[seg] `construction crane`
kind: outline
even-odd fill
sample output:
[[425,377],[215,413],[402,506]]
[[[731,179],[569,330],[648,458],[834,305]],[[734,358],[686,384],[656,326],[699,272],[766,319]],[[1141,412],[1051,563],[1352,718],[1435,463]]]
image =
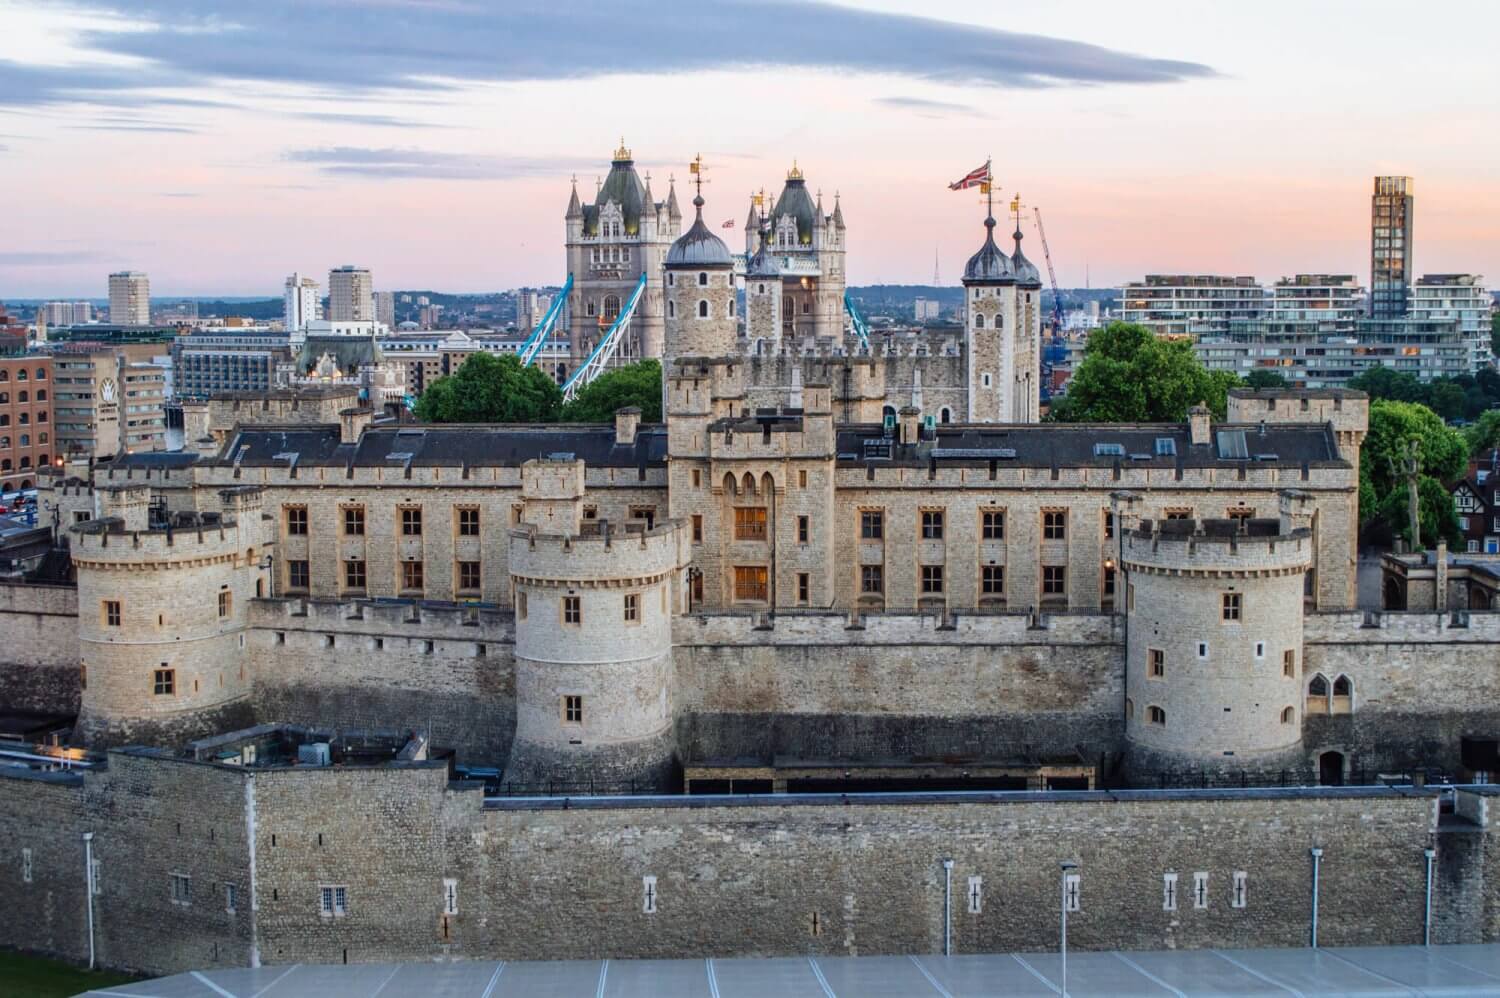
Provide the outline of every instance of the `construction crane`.
[[1063,312],[1059,290],[1054,268],[1047,241],[1039,208],[1033,207],[1034,214],[1048,272],[1053,298],[1053,333],[1054,337],[1061,335],[1063,322]]

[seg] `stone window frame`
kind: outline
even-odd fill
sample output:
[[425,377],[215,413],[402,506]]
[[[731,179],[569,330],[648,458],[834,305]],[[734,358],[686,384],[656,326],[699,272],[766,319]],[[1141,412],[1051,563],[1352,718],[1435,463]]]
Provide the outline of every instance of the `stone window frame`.
[[1165,872],[1163,876],[1163,898],[1162,911],[1176,911],[1178,907],[1178,892],[1177,888],[1178,876],[1177,872]]
[[582,726],[584,720],[584,704],[582,694],[570,693],[560,694],[560,716],[562,724]]
[[636,592],[622,594],[622,602],[623,622],[629,626],[639,626],[642,622],[640,594]]
[[1068,532],[1068,509],[1064,507],[1043,507],[1040,511],[1042,532],[1040,537],[1044,543],[1050,541],[1066,541]]
[[454,507],[455,525],[455,536],[464,537],[479,537],[481,533],[481,514],[479,505],[462,505]]
[[175,669],[166,663],[162,663],[161,667],[153,669],[152,686],[153,696],[176,696]]
[[192,906],[192,877],[188,874],[174,871],[169,873],[169,895],[170,903],[175,906],[188,907]]
[[1132,721],[1134,718],[1134,703],[1133,698],[1126,697],[1124,703],[1126,721]]
[[1296,719],[1294,706],[1288,705],[1281,712],[1281,723],[1290,725],[1295,723]]
[[1231,887],[1231,908],[1238,909],[1243,909],[1247,907],[1248,897],[1248,872],[1240,869],[1232,872]]
[[642,876],[642,913],[647,914],[655,914],[657,910],[658,893],[657,886],[657,877],[653,875]]
[[[759,603],[768,602],[770,595],[768,565],[734,565],[733,570],[734,602],[741,603]],[[758,573],[755,577],[754,585],[757,595],[741,595],[745,591],[742,585],[741,572],[748,573]]]
[[1007,512],[1008,507],[1000,506],[988,506],[980,508],[977,512],[980,541],[1006,541],[1005,529]]
[[1221,592],[1221,624],[1239,624],[1243,622],[1244,614],[1244,604],[1243,593],[1231,590]]
[[226,619],[231,615],[233,604],[233,593],[226,587],[221,587],[217,595],[217,615],[219,619]]
[[[473,559],[455,561],[455,591],[469,593],[482,591],[483,581],[482,561]],[[466,574],[472,574],[472,580],[465,580]]]
[[286,536],[309,536],[309,528],[308,508],[306,504],[284,504],[282,508],[283,512],[283,522]]
[[862,542],[873,541],[884,543],[885,507],[860,507],[856,510],[858,514],[857,539]]
[[810,543],[810,517],[804,513],[796,516],[797,543],[800,545],[806,545]]
[[702,475],[701,474],[701,469],[697,468],[693,468],[691,471],[691,479],[692,487],[696,489],[701,488]]
[[796,594],[797,604],[803,606],[810,605],[811,599],[811,590],[810,573],[806,572],[800,572],[796,574]]
[[1147,679],[1165,679],[1165,650],[1161,648],[1148,647]]
[[706,319],[711,318],[709,301],[700,297],[697,304],[697,318],[702,319]]
[[919,596],[937,596],[944,595],[945,591],[944,564],[924,564],[919,566]]
[[565,627],[581,627],[582,621],[582,606],[581,595],[564,595],[559,601],[559,615],[560,623]]
[[1154,725],[1162,727],[1166,727],[1166,712],[1160,705],[1152,704],[1148,704],[1146,714],[1146,722],[1150,725]]
[[368,589],[367,561],[363,559],[349,558],[344,561],[343,584],[346,592],[364,592]]
[[798,469],[798,489],[808,489],[808,473],[806,469]]
[[399,592],[422,592],[425,588],[425,562],[419,558],[413,559],[402,559],[399,563]]
[[[979,581],[979,595],[981,599],[987,598],[992,599],[1006,597],[1006,582],[1005,565],[984,564],[980,566]],[[991,577],[992,573],[998,573],[998,586],[994,588],[994,581]]]
[[319,911],[320,917],[329,918],[338,918],[345,917],[348,912],[348,900],[347,885],[333,884],[319,884]]
[[1081,911],[1081,875],[1077,873],[1065,873],[1063,879],[1064,906],[1068,913],[1077,913]]
[[237,885],[229,882],[224,882],[223,886],[225,890],[225,909],[226,913],[233,914],[237,913]]
[[1162,520],[1184,520],[1193,519],[1193,507],[1168,507],[1163,509]]
[[[1068,595],[1067,582],[1067,565],[1042,565],[1042,587],[1041,594],[1043,599],[1061,597],[1065,599]],[[1050,578],[1049,573],[1061,573]]]
[[1193,876],[1193,908],[1197,910],[1206,910],[1209,906],[1209,875],[1207,871],[1196,871]]
[[455,916],[459,913],[457,894],[458,882],[457,878],[443,878],[443,897],[442,902],[444,915]]
[[946,524],[946,507],[921,507],[918,511],[917,525],[918,533],[918,539],[922,541],[937,540],[945,540]]
[[967,888],[966,892],[967,908],[969,914],[983,914],[983,877],[978,875],[972,875],[967,878]]
[[691,515],[691,541],[694,545],[703,543],[704,530],[703,529],[703,518],[702,514],[695,513]]
[[102,626],[109,627],[121,627],[123,620],[123,601],[116,599],[101,600],[101,618]]
[[[883,598],[885,594],[884,585],[883,563],[874,563],[858,565],[859,577],[859,596],[864,597],[878,596]],[[873,573],[873,579],[878,584],[877,588],[869,588],[869,582],[872,576],[866,573]]]
[[1287,649],[1283,651],[1282,673],[1284,678],[1296,678],[1296,649]]
[[421,537],[423,532],[423,506],[415,504],[398,506],[399,536],[404,537]]
[[1254,654],[1255,661],[1264,661],[1266,657],[1267,642],[1259,640],[1253,644]]
[[768,506],[734,506],[734,516],[733,539],[738,542],[763,542],[768,539],[769,527]]
[[344,537],[365,536],[367,526],[366,507],[362,504],[342,504],[340,508],[342,516],[342,533]]
[[33,883],[33,856],[32,849],[28,847],[24,847],[21,851],[22,855],[22,883]]

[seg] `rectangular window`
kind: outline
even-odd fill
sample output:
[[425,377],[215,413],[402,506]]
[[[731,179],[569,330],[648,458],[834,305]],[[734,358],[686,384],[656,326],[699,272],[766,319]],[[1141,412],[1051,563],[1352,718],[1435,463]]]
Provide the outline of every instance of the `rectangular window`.
[[443,914],[452,916],[458,914],[457,891],[457,880],[453,878],[444,878],[443,883]]
[[638,623],[640,619],[639,595],[634,593],[624,595],[623,600],[623,610],[625,623]]
[[1237,622],[1241,619],[1242,601],[1242,594],[1231,592],[1222,594],[1222,620],[1226,622]]
[[581,597],[575,596],[565,596],[562,600],[563,623],[569,625],[581,625]]
[[766,528],[767,512],[765,507],[736,507],[735,512],[735,539],[742,541],[760,541],[766,539]]
[[225,618],[230,615],[232,603],[232,594],[228,591],[220,591],[218,594],[218,614],[219,618]]
[[801,544],[807,544],[809,541],[810,528],[809,517],[805,515],[799,515],[797,518],[797,542]]
[[87,667],[86,663],[80,663],[79,670],[79,678],[80,690],[87,690]]
[[969,914],[982,914],[982,896],[983,884],[981,876],[969,876],[968,881],[967,892],[968,910]]
[[285,506],[286,533],[290,536],[302,536],[308,534],[308,523],[307,510],[305,506]]
[[1081,911],[1081,876],[1076,873],[1065,873],[1064,878],[1064,902],[1066,910],[1071,913]]
[[1043,595],[1066,595],[1066,566],[1043,566]]
[[400,509],[401,519],[401,532],[403,536],[420,536],[422,532],[422,509],[417,507],[404,507]]
[[347,888],[341,885],[337,886],[330,885],[320,887],[320,915],[327,917],[341,917],[347,914]]
[[170,881],[170,898],[172,904],[186,906],[191,904],[191,879],[188,875],[173,873],[169,875]]
[[175,695],[175,670],[170,668],[160,668],[153,671],[153,695]]
[[1060,510],[1043,511],[1043,539],[1048,540],[1062,540],[1066,539],[1067,512]]
[[1283,659],[1283,676],[1289,678],[1295,678],[1296,670],[1296,655],[1295,650],[1289,649],[1284,652]]
[[29,883],[33,882],[32,850],[29,848],[22,848],[22,879],[24,883]]
[[921,539],[944,539],[944,510],[923,510],[920,515],[921,531]]
[[1004,566],[984,565],[981,569],[981,595],[1004,595]]
[[798,603],[802,605],[806,605],[810,603],[810,573],[797,573],[797,595]]
[[226,905],[226,912],[233,914],[237,911],[237,888],[235,884],[227,883],[224,884]]
[[629,517],[632,519],[643,520],[647,530],[654,529],[654,525],[656,510],[655,506],[631,506],[629,509]]
[[652,914],[657,912],[657,878],[653,876],[643,876],[643,913]]
[[1178,874],[1174,873],[1165,873],[1163,877],[1163,903],[1162,907],[1164,911],[1177,911]]
[[408,560],[401,563],[401,589],[406,590],[421,590],[423,586],[423,562],[419,560]]
[[860,521],[861,539],[868,540],[883,540],[883,511],[860,511]]
[[345,536],[363,536],[365,532],[365,511],[363,506],[347,506],[343,508],[344,532]]
[[1208,905],[1208,872],[1196,872],[1193,876],[1193,908],[1198,909],[1206,909]]
[[294,560],[286,561],[287,569],[287,580],[288,588],[294,590],[305,590],[309,588],[310,576],[308,560]]
[[122,606],[120,601],[116,600],[107,600],[103,602],[103,615],[105,625],[111,627],[120,627],[122,619]]
[[1004,535],[1005,512],[1000,510],[986,510],[981,513],[981,539],[986,540],[1004,540]]
[[883,565],[862,565],[861,570],[861,593],[867,595],[883,595]]
[[516,595],[516,610],[519,619],[524,620],[527,618],[527,593],[519,591]]
[[458,566],[458,585],[461,590],[472,591],[478,591],[481,587],[481,563],[477,561],[459,561]]
[[1231,904],[1233,908],[1242,909],[1247,906],[1247,871],[1234,871],[1232,878],[1232,891]]
[[736,566],[734,570],[735,590],[736,601],[763,602],[768,599],[768,570],[762,566]]
[[1103,590],[1102,594],[1104,599],[1112,604],[1115,593],[1116,585],[1116,570],[1112,565],[1105,567],[1103,575]]
[[696,544],[703,542],[703,519],[701,514],[693,514],[691,518],[692,542]]
[[921,569],[921,593],[926,594],[941,594],[944,590],[944,565],[923,565]]
[[1104,514],[1104,522],[1103,535],[1105,539],[1113,539],[1115,535],[1115,521],[1113,512],[1107,511]]
[[1148,649],[1149,669],[1148,673],[1151,678],[1163,678],[1165,673],[1164,663],[1165,659],[1164,650],[1160,649],[1153,648]]
[[696,468],[692,469],[691,476],[692,487],[696,489],[701,487],[701,470]]
[[581,724],[583,719],[582,695],[564,695],[563,700],[563,719],[565,723],[576,724]]
[[806,470],[802,469],[798,473],[799,488],[804,489],[808,488],[808,474]]
[[464,507],[458,509],[458,535],[463,536],[480,536],[480,510],[475,507]]
[[366,586],[366,561],[358,559],[349,559],[344,563],[345,587],[350,590],[364,590]]

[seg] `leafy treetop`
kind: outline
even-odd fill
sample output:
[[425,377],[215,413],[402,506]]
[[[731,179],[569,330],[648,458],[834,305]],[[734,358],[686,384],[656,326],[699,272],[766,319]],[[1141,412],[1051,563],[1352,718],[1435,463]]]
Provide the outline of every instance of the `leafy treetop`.
[[1203,401],[1219,420],[1226,416],[1228,390],[1239,385],[1239,379],[1229,372],[1207,370],[1196,357],[1189,339],[1161,339],[1139,324],[1114,322],[1094,332],[1089,338],[1083,359],[1068,386],[1066,395],[1052,404],[1051,419],[1068,422],[1182,422],[1189,407]]

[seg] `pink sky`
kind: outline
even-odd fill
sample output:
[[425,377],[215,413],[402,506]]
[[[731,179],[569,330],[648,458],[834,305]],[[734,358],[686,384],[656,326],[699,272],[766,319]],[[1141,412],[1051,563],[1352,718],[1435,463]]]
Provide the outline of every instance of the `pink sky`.
[[[951,284],[982,236],[978,199],[945,186],[992,154],[1001,191],[1042,207],[1061,284],[1105,286],[1157,272],[1249,273],[1266,280],[1295,272],[1348,272],[1367,280],[1370,177],[1381,172],[1416,176],[1416,272],[1481,272],[1500,285],[1500,67],[1490,50],[1500,19],[1494,3],[1450,3],[1415,17],[1409,3],[1061,3],[1008,7],[937,1],[851,5],[714,5],[657,46],[610,50],[583,6],[557,23],[521,2],[478,21],[459,4],[398,0],[310,4],[310,8],[348,22],[349,53],[328,35],[286,36],[272,0],[251,7],[266,23],[246,22],[240,5],[208,17],[209,4],[144,3],[128,17],[82,6],[0,0],[0,189],[7,235],[0,249],[0,297],[104,296],[107,271],[128,268],[150,272],[154,294],[278,294],[284,275],[356,262],[374,269],[377,287],[479,291],[562,281],[562,216],[573,171],[587,195],[623,133],[659,197],[700,150],[710,167],[709,217],[743,224],[750,190],[777,187],[794,157],[829,208],[839,190],[849,230],[851,283],[930,282],[936,250],[942,281]],[[799,29],[812,40],[774,65],[745,65],[760,45]],[[624,16],[679,18],[670,3],[618,0]],[[764,28],[747,56],[740,20]],[[1041,263],[1040,248],[1028,223],[1027,255]]]

